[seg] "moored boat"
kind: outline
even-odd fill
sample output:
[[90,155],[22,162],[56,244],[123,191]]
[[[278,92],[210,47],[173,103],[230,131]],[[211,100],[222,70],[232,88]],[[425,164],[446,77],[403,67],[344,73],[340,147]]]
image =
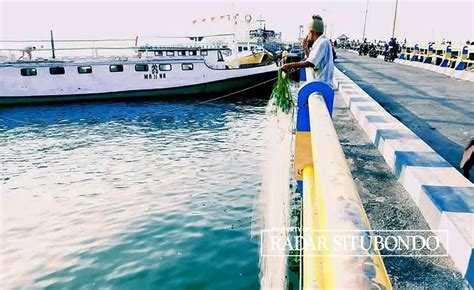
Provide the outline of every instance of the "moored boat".
[[83,58],[64,59],[60,60],[50,59],[18,60],[0,62],[0,104],[9,104],[93,100],[166,96],[178,96],[222,94],[264,84],[270,83],[277,76],[277,67],[275,63],[269,62],[258,62],[248,66],[234,67],[225,62],[225,55],[230,55],[230,50],[224,46],[166,46],[156,47],[144,46],[136,48],[136,53],[133,57]]

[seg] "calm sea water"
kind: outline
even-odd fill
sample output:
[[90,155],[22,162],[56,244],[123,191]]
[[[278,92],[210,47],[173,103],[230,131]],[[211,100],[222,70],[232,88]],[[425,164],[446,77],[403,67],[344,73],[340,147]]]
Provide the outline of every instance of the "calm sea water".
[[0,109],[1,215],[0,288],[53,288],[192,289],[259,289],[258,239],[250,236],[254,201],[260,190],[263,141],[261,137],[267,118],[265,114],[266,101],[253,100],[202,104],[191,102],[138,102],[73,104]]

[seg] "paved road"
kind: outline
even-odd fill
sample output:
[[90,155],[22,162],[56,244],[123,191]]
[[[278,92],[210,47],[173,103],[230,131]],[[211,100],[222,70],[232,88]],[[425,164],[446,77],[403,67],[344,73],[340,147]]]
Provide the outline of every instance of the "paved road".
[[[474,83],[455,79],[426,70],[393,63],[387,63],[382,60],[361,56],[351,53],[339,51],[336,66],[347,75],[386,109],[391,114],[402,122],[456,168],[460,171],[459,164],[464,148],[468,143],[470,138],[474,138]],[[474,178],[471,170],[471,182]]]
[[[349,165],[365,210],[368,216],[372,229],[383,230],[426,230],[430,229],[418,208],[409,195],[393,174],[380,153],[362,130],[341,98],[336,98],[335,108],[333,118],[338,135]],[[464,289],[466,286],[461,274],[457,271],[450,257],[384,257],[383,259],[392,284],[395,289]],[[446,255],[444,249],[435,254]]]

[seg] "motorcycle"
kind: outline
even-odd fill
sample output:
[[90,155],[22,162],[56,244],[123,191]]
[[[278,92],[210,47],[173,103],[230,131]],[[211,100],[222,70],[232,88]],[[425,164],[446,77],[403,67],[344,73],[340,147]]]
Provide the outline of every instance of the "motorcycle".
[[384,61],[393,62],[397,55],[395,51],[394,52],[394,47],[392,46],[390,46],[388,50],[386,52],[384,57]]
[[369,57],[376,58],[377,58],[378,54],[378,52],[375,47],[371,49],[368,54],[369,54]]

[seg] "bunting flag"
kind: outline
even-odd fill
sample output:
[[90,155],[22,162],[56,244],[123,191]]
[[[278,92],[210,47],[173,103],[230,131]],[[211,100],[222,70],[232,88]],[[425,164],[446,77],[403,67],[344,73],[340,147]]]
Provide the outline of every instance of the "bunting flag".
[[228,14],[228,15],[215,16],[208,18],[196,19],[191,22],[194,24],[200,22],[198,21],[205,22],[209,19],[211,20],[209,21],[214,21],[218,18],[222,20],[223,19],[227,18],[228,21],[234,20],[235,24],[239,23],[238,22],[239,14],[232,15]]

